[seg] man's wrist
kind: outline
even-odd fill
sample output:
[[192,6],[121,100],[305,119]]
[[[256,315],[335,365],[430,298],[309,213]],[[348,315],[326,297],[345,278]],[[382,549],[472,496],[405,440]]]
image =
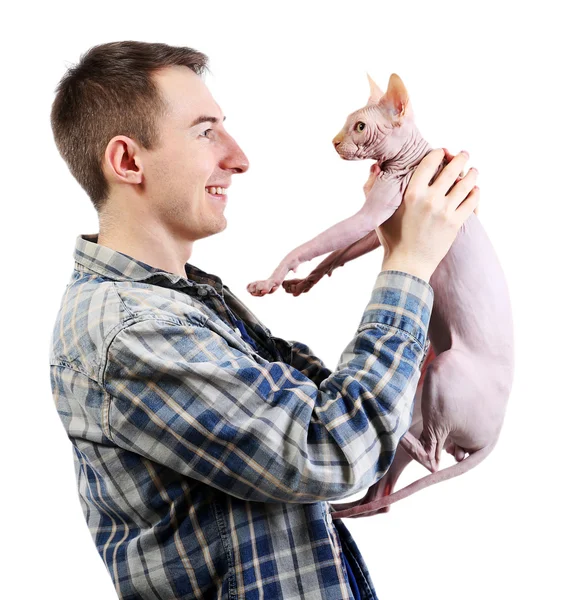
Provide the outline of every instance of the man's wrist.
[[395,270],[408,273],[417,277],[429,283],[430,278],[433,271],[428,265],[425,265],[420,262],[408,259],[403,257],[392,256],[390,257],[385,257],[382,264],[382,270]]

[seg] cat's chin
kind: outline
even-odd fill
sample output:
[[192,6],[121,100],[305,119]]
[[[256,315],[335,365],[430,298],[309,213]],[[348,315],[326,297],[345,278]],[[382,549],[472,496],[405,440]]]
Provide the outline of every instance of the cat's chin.
[[339,156],[344,160],[350,161],[355,160],[362,160],[363,158],[354,153],[338,153]]

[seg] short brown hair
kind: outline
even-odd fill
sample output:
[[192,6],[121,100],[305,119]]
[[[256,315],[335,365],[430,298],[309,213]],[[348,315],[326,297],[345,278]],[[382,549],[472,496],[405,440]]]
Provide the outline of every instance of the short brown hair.
[[109,186],[102,169],[102,161],[108,143],[115,135],[125,135],[135,140],[146,149],[150,150],[159,145],[158,119],[166,114],[167,106],[151,74],[172,65],[186,66],[200,76],[208,67],[208,56],[189,47],[174,47],[161,43],[149,43],[137,41],[121,41],[94,46],[81,56],[78,64],[69,68],[58,84],[51,111],[51,125],[56,145],[69,170],[88,195],[98,214],[103,207],[109,194]]

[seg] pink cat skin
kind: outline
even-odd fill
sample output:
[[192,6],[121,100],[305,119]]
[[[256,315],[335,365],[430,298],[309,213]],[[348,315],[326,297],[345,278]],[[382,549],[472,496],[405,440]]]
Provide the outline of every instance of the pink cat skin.
[[[429,327],[430,351],[423,366],[414,406],[411,428],[401,440],[391,467],[383,477],[370,488],[361,500],[332,506],[332,518],[368,516],[387,511],[390,504],[430,485],[461,474],[480,463],[494,448],[502,426],[514,372],[513,322],[509,294],[504,274],[493,247],[476,215],[472,213],[464,223],[450,249],[429,280],[434,292],[434,304]],[[380,245],[375,229],[392,215],[400,204],[411,177],[418,164],[432,149],[418,131],[406,88],[398,75],[392,74],[385,94],[369,77],[371,92],[367,105],[349,115],[343,128],[333,141],[336,151],[346,160],[372,159],[377,161],[378,175],[360,210],[289,253],[278,266],[269,279],[248,284],[247,290],[258,297],[273,292],[282,284],[285,290],[295,296],[307,291],[325,274]],[[391,493],[401,472],[413,458],[433,472],[396,493]],[[290,270],[296,271],[297,265],[329,252],[333,252],[306,278],[283,281]],[[437,470],[443,447],[459,462],[441,471]],[[437,175],[448,161],[438,168]]]

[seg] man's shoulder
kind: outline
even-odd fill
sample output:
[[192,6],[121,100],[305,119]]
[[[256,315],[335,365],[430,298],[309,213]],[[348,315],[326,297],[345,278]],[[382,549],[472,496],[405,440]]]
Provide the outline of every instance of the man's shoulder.
[[63,364],[72,365],[96,379],[98,368],[108,345],[118,332],[134,323],[147,318],[172,322],[204,325],[208,319],[197,302],[181,291],[149,283],[134,281],[116,281],[91,273],[76,271],[65,289],[53,328],[50,349],[50,365]]
[[208,319],[200,302],[195,300],[181,289],[175,289],[138,281],[120,281],[114,283],[114,292],[118,298],[123,308],[122,325],[130,321],[149,318],[179,322],[197,325],[204,325]]

